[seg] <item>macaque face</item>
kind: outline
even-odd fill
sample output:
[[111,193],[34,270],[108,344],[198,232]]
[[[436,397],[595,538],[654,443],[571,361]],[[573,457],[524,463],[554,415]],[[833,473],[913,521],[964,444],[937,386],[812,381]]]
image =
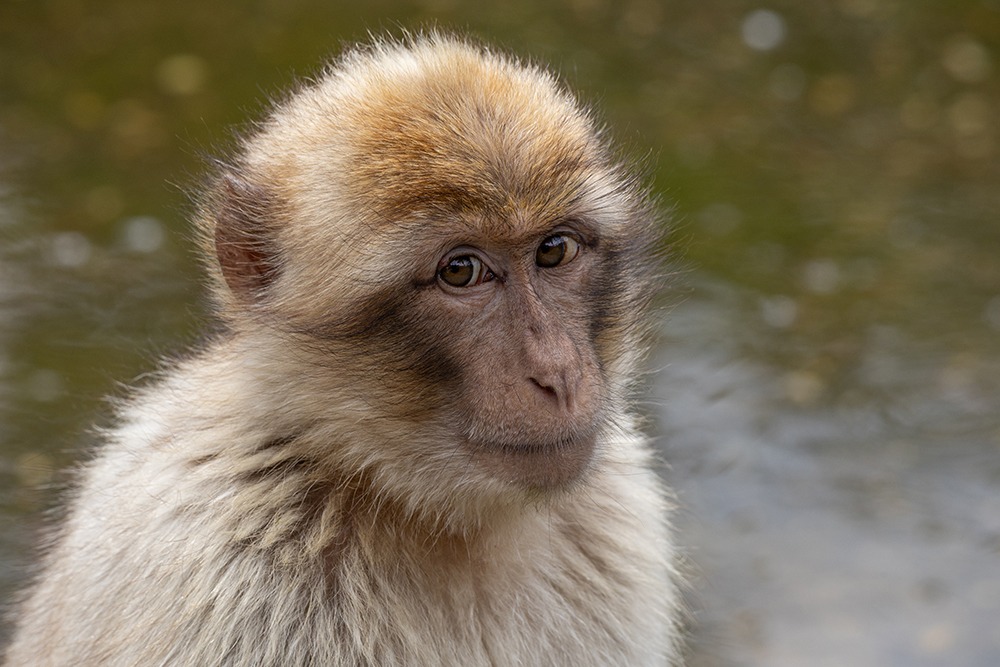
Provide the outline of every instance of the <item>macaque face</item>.
[[578,221],[566,220],[534,228],[507,238],[467,237],[437,256],[429,252],[415,284],[415,304],[433,332],[437,356],[449,360],[448,367],[456,370],[455,376],[442,380],[442,412],[453,423],[459,446],[465,448],[475,463],[500,477],[535,487],[548,487],[574,480],[585,470],[592,457],[601,418],[601,398],[604,382],[593,344],[592,279],[602,261],[597,231]]

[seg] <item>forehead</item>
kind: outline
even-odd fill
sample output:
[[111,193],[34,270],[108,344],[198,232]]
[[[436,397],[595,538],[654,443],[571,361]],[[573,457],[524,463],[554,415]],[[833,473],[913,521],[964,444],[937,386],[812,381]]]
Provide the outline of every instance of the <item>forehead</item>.
[[359,85],[343,107],[350,133],[346,135],[347,172],[352,176],[345,185],[352,200],[362,204],[375,221],[392,222],[413,214],[470,221],[478,219],[510,228],[505,232],[526,233],[571,214],[573,207],[587,196],[594,172],[602,170],[602,153],[588,118],[547,74],[465,50],[429,63],[407,63]]

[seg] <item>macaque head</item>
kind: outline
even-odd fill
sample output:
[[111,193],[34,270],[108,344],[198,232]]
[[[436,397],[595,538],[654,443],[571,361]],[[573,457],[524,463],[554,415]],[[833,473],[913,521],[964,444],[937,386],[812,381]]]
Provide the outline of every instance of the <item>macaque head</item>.
[[296,421],[328,434],[330,458],[366,471],[389,488],[408,488],[424,498],[499,498],[505,493],[545,493],[579,484],[609,454],[642,343],[644,311],[655,281],[656,224],[645,192],[620,164],[588,114],[550,74],[454,38],[433,35],[399,43],[383,43],[345,55],[320,78],[279,105],[222,173],[206,204],[203,221],[217,279],[217,301],[234,337],[266,350],[264,366]]

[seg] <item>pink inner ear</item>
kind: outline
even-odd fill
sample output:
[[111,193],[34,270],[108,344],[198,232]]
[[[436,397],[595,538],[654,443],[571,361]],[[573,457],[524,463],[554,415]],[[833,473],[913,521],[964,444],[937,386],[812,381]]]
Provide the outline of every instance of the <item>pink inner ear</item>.
[[216,207],[215,250],[224,277],[231,291],[240,299],[249,302],[259,300],[262,291],[274,280],[278,270],[277,251],[270,226],[273,203],[265,189],[250,183],[232,172],[226,172],[221,179]]

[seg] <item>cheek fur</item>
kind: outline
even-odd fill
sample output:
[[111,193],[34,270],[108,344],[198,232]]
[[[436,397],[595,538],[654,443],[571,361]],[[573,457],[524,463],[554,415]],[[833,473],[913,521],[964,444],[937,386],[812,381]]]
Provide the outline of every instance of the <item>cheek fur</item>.
[[[337,358],[361,369],[380,386],[397,395],[422,396],[420,403],[424,412],[430,407],[437,408],[452,401],[462,384],[462,369],[453,350],[449,348],[451,321],[442,317],[430,317],[422,311],[421,294],[408,286],[384,288],[343,310],[344,315],[325,319],[308,327],[305,333],[321,342],[336,348]],[[404,394],[397,393],[402,386],[407,390]]]
[[[607,244],[601,251],[601,261],[597,262],[586,287],[584,299],[589,309],[589,328],[591,339],[602,365],[609,365],[621,356],[630,354],[630,347],[636,346],[648,314],[649,303],[659,286],[658,263],[651,250],[658,244],[655,236],[637,233],[635,237]],[[645,228],[636,224],[640,230]]]

